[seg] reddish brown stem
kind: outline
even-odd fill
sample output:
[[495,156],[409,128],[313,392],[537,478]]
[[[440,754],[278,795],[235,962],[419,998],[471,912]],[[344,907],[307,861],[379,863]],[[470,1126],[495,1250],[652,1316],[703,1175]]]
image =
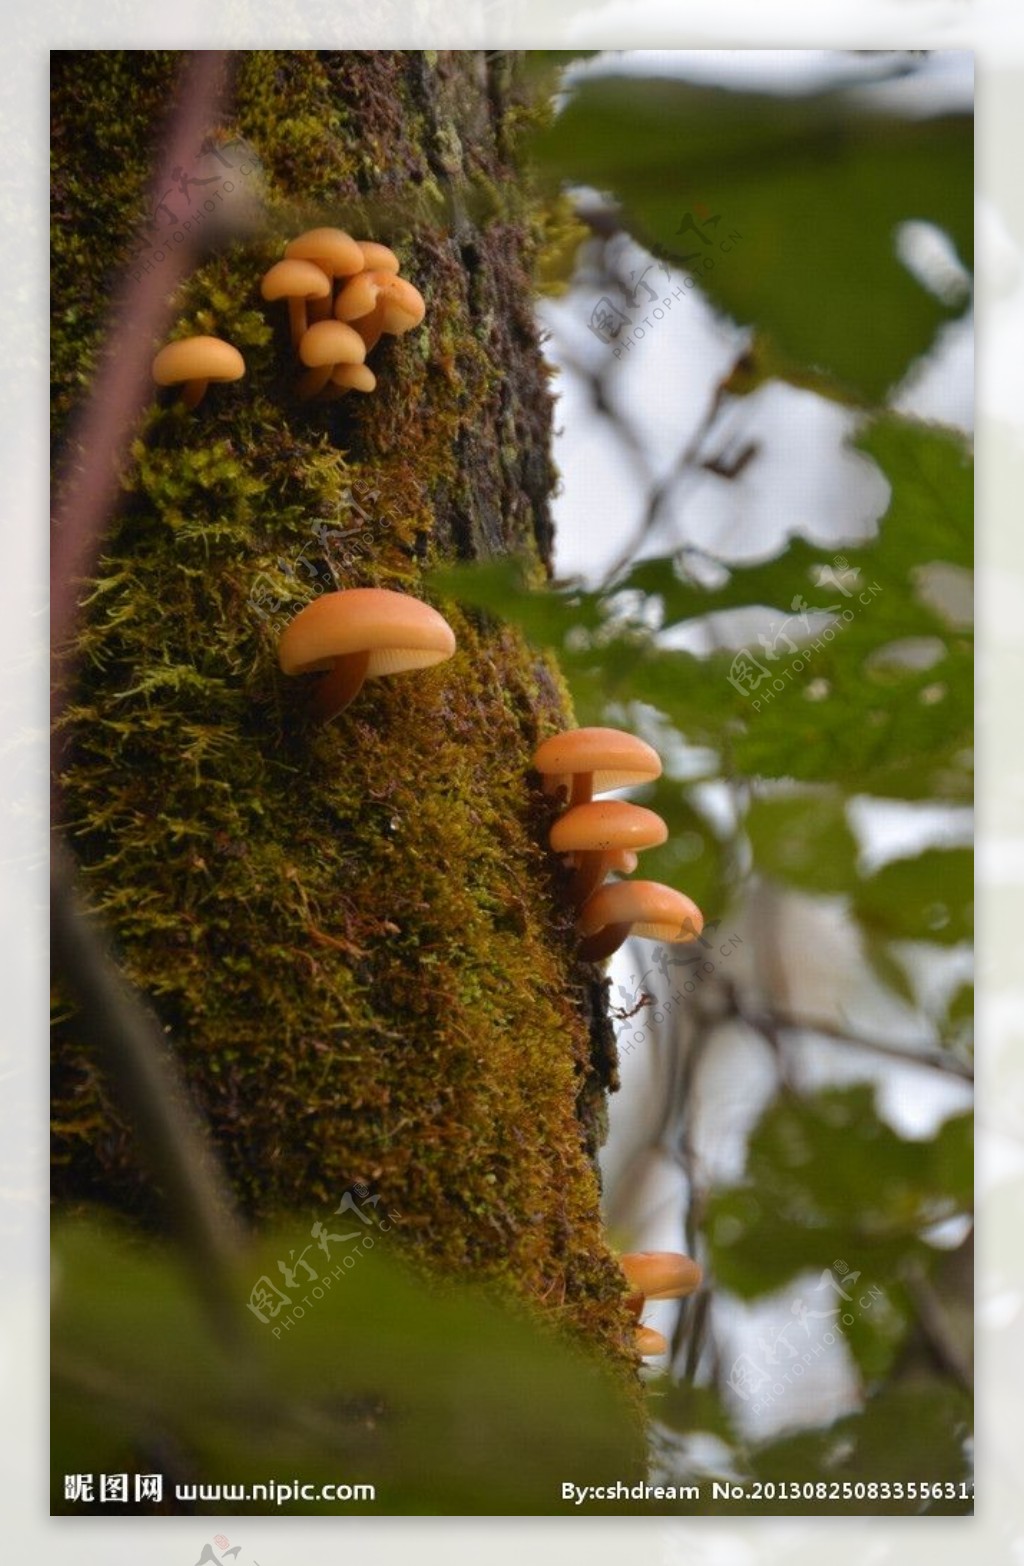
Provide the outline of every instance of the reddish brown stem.
[[315,693],[314,710],[319,721],[326,723],[331,721],[351,703],[363,685],[369,661],[369,652],[364,652],[339,658],[332,669],[323,676]]
[[570,802],[570,807],[591,802],[593,795],[593,773],[578,773],[573,776]]
[[579,908],[602,882],[609,867],[608,855],[600,850],[578,852],[576,856],[577,867],[569,884],[568,895],[575,907]]
[[607,924],[602,929],[587,937],[581,942],[578,955],[582,961],[597,962],[604,960],[620,947],[629,935],[632,928],[630,923]]
[[190,410],[196,408],[207,392],[209,381],[204,379],[195,379],[185,383],[182,392],[182,402],[184,407]]

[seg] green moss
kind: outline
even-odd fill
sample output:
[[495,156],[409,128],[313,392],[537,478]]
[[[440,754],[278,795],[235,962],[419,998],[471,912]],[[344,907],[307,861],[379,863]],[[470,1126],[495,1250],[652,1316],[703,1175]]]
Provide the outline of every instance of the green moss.
[[[456,207],[477,180],[508,185],[501,121],[479,65],[442,53],[434,72],[418,54],[325,55],[286,50],[241,57],[232,112],[217,129],[254,143],[265,166],[265,230],[204,260],[178,291],[175,332],[212,331],[243,347],[245,380],[213,390],[193,415],[161,394],[142,417],[123,482],[124,502],[83,603],[63,786],[69,827],[90,896],[116,938],[120,962],[168,1028],[244,1208],[259,1220],[319,1207],[356,1179],[378,1186],[425,1264],[499,1279],[631,1367],[622,1280],[602,1234],[594,1153],[614,1068],[600,991],[579,968],[546,843],[547,805],[529,780],[529,757],[541,736],[573,720],[559,673],[512,632],[440,604],[458,634],[457,656],[427,673],[371,683],[335,725],[317,730],[306,718],[306,684],[278,673],[275,642],[284,623],[318,590],[376,584],[423,594],[423,571],[438,560],[526,551],[549,570],[550,399],[531,314],[531,271],[541,219],[523,211],[451,232],[431,219],[428,186],[448,181]],[[66,60],[57,87],[56,179],[62,215],[54,252],[54,351],[58,426],[76,404],[79,365],[95,357],[103,325],[103,278],[126,251],[146,174],[141,151],[127,167],[124,148],[147,148],[175,75],[173,55]],[[426,329],[377,350],[378,393],[324,407],[299,405],[283,317],[261,306],[257,281],[293,220],[335,222],[344,202],[388,203],[393,223],[360,231],[395,244],[428,302]],[[55,1034],[57,1198],[98,1197],[147,1218],[153,1211],[130,1144],[63,1005]],[[82,152],[81,126],[103,118],[125,129]],[[101,235],[86,220],[97,190],[111,221]],[[467,184],[449,167],[458,145]]]

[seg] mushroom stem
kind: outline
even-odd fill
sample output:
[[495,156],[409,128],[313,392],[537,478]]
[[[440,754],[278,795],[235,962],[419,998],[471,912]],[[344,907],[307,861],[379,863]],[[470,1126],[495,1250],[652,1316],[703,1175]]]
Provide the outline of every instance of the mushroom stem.
[[330,318],[333,307],[333,289],[325,297],[311,299],[308,304],[307,319],[309,323],[313,323]]
[[369,662],[369,651],[364,651],[339,658],[332,669],[323,676],[315,692],[314,703],[315,714],[318,720],[325,723],[331,721],[346,708],[359,692],[364,682]]
[[201,402],[208,388],[208,379],[194,379],[185,382],[182,392],[182,404],[187,409],[192,410]]
[[603,850],[584,850],[577,853],[577,867],[568,887],[568,897],[575,907],[579,908],[602,882],[609,868],[610,855]]
[[330,363],[307,369],[298,382],[297,393],[300,400],[307,400],[319,394],[328,383],[335,367]]
[[300,342],[308,327],[308,321],[307,302],[305,298],[292,296],[288,300],[290,331],[292,346],[297,350]]
[[613,954],[623,943],[629,935],[632,928],[632,922],[609,924],[581,941],[578,953],[579,960],[591,962],[599,962]]
[[363,339],[367,354],[375,347],[383,333],[384,311],[383,303],[379,301],[367,315],[356,319],[350,323]]
[[587,803],[593,799],[593,773],[577,773],[573,775],[571,796],[569,802],[570,806]]

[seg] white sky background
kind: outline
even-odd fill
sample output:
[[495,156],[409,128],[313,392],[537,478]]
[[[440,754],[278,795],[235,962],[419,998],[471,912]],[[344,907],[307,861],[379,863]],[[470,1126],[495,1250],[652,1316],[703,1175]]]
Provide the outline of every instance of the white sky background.
[[668,0],[586,7],[573,0],[518,0],[455,7],[441,0],[340,9],[317,0],[271,7],[239,0],[216,10],[189,0],[145,14],[119,0],[99,12],[78,0],[41,2],[20,12],[9,35],[1,107],[5,152],[3,242],[8,282],[0,301],[0,325],[14,370],[0,388],[0,441],[7,487],[0,629],[7,678],[0,701],[0,837],[3,997],[0,1196],[5,1280],[0,1299],[0,1529],[4,1558],[84,1566],[192,1566],[213,1524],[200,1519],[46,1520],[45,960],[46,680],[43,517],[46,510],[46,48],[65,47],[289,47],[720,47],[978,48],[979,79],[981,352],[979,362],[982,672],[982,956],[980,1164],[982,1208],[979,1295],[982,1490],[977,1521],[887,1519],[645,1520],[409,1520],[245,1519],[232,1531],[265,1566],[345,1559],[372,1566],[413,1559],[421,1566],[462,1563],[517,1566],[525,1550],[538,1563],[564,1561],[567,1546],[590,1566],[619,1565],[624,1550],[638,1549],[661,1566],[821,1566],[958,1563],[968,1541],[986,1563],[1024,1560],[1018,1429],[1024,1382],[1022,1371],[1024,1159],[1024,997],[1019,962],[1020,890],[1024,875],[1024,728],[1013,720],[1024,678],[1024,555],[1019,532],[1019,499],[1024,483],[1021,366],[1024,362],[1024,191],[1019,174],[1024,115],[1024,10],[1016,0],[840,0],[826,7],[782,0],[768,6],[725,0],[699,12]]

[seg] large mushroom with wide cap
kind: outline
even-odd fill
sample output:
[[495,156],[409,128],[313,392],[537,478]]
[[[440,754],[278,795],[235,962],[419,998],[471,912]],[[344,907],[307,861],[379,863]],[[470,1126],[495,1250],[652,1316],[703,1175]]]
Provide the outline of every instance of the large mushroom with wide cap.
[[385,589],[363,588],[326,593],[302,609],[283,631],[278,649],[280,667],[286,675],[323,672],[314,700],[316,716],[323,722],[330,722],[356,697],[365,680],[429,667],[452,656],[456,646],[455,635],[445,619],[433,608],[410,595]]
[[622,856],[664,843],[669,835],[665,822],[653,811],[624,801],[590,801],[569,808],[552,825],[549,837],[551,849],[558,854],[571,855],[575,869],[568,891],[569,899],[578,907],[588,898],[610,869],[618,869],[623,862]]
[[154,380],[160,386],[182,385],[181,401],[186,408],[194,409],[204,397],[210,381],[233,381],[245,375],[245,364],[242,355],[233,345],[213,336],[199,335],[177,340],[167,345],[156,354],[150,369]]
[[566,792],[573,806],[591,801],[593,794],[649,782],[659,777],[662,770],[660,758],[651,746],[627,732],[603,727],[585,727],[554,734],[540,744],[533,757],[533,766],[542,775],[544,791],[548,793]]
[[581,907],[577,920],[577,930],[582,938],[578,954],[583,961],[599,961],[612,954],[631,934],[669,944],[691,941],[699,936],[703,927],[703,915],[695,903],[683,894],[660,883],[641,880],[611,882],[599,887]]

